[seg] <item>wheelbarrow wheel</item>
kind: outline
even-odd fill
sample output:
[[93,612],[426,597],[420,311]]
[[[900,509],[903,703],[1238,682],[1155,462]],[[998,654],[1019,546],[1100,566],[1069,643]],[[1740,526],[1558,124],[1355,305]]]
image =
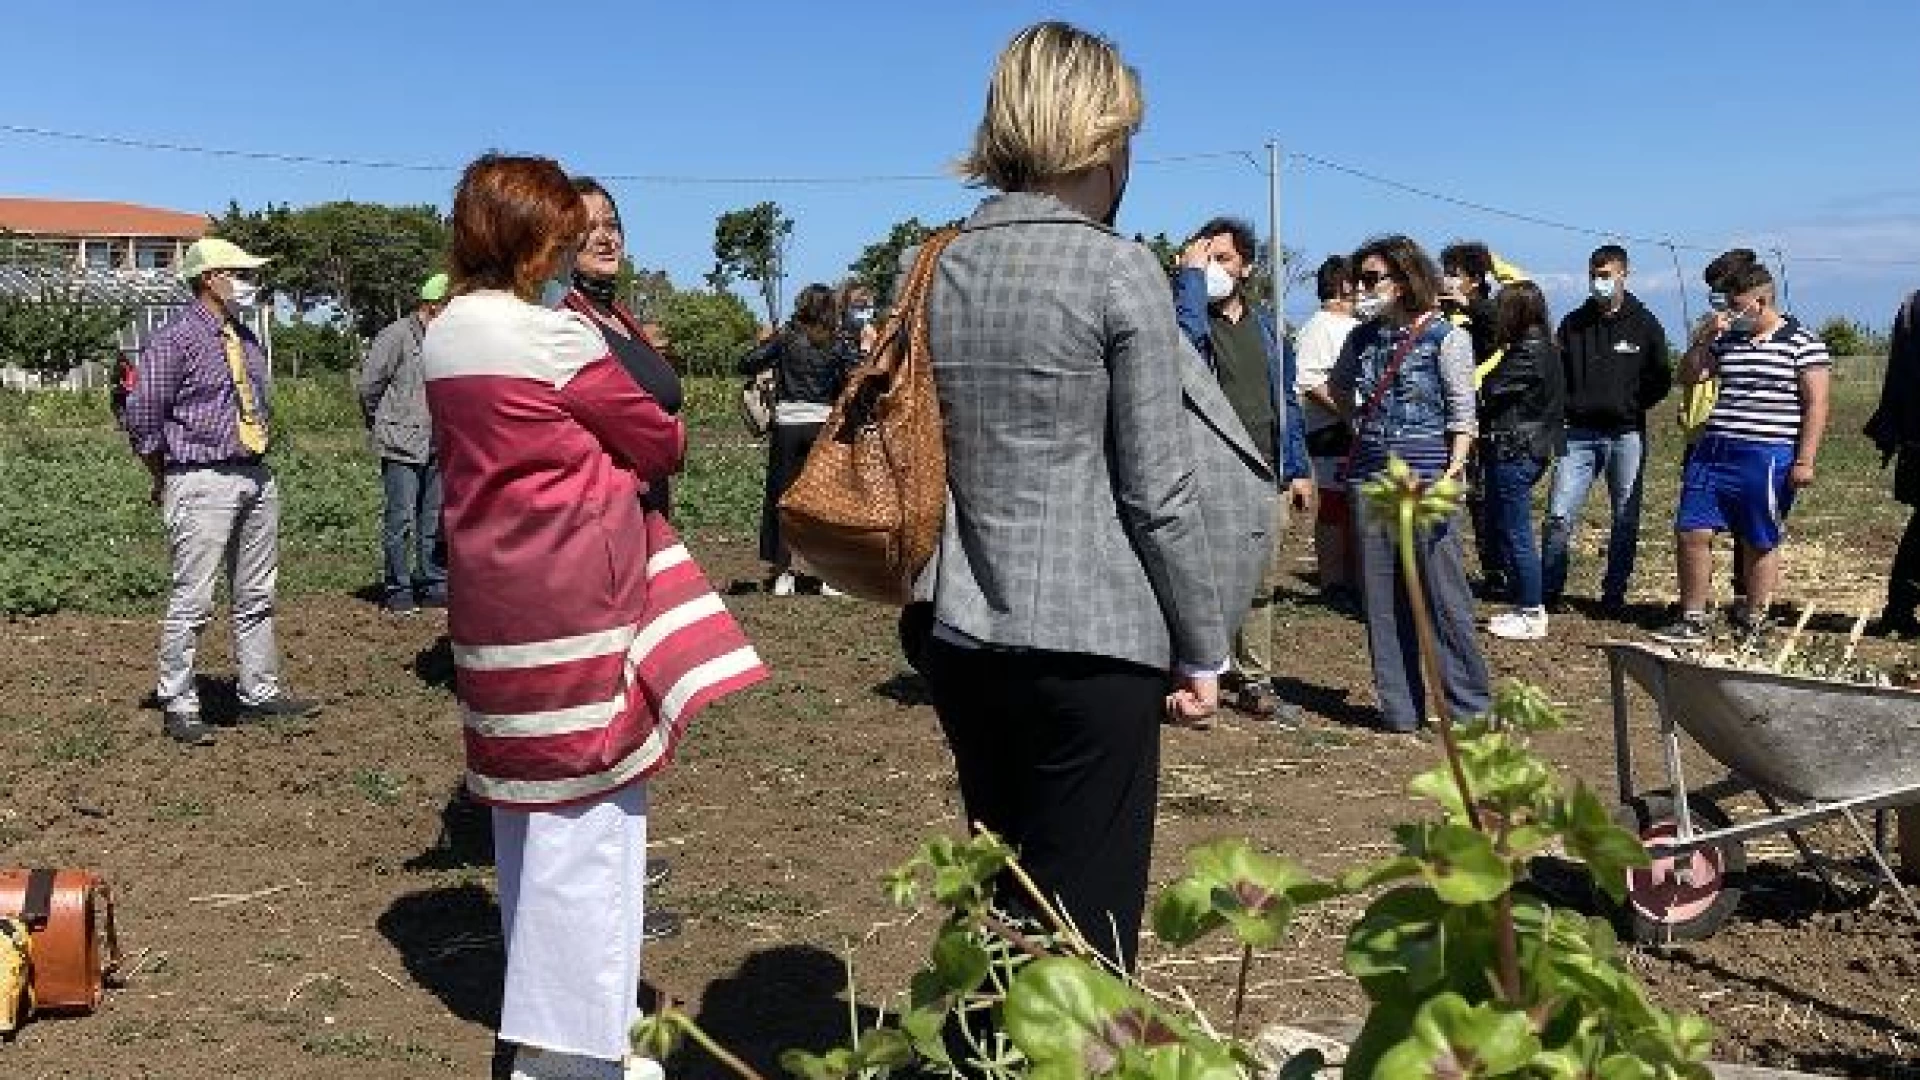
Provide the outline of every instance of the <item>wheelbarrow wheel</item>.
[[[1624,902],[1615,908],[1621,933],[1640,943],[1653,945],[1705,940],[1718,931],[1734,913],[1740,902],[1746,862],[1744,847],[1737,841],[1706,845],[1681,855],[1655,856],[1650,866],[1629,871]],[[1645,841],[1673,841],[1680,833],[1675,799],[1664,792],[1642,796],[1616,811],[1616,822]],[[1731,820],[1713,801],[1696,795],[1688,798],[1696,831],[1710,831],[1728,827]]]

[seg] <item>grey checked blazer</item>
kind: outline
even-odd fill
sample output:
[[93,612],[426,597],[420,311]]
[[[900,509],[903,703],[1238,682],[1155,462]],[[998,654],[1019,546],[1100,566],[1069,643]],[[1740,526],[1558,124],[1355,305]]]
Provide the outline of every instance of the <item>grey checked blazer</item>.
[[1177,329],[1168,280],[1153,254],[1047,195],[1008,192],[985,200],[941,258],[929,303],[930,343],[946,438],[949,505],[939,550],[918,585],[940,622],[989,645],[1094,654],[1165,669],[1177,664],[1224,664],[1268,556],[1275,479],[1210,374]]

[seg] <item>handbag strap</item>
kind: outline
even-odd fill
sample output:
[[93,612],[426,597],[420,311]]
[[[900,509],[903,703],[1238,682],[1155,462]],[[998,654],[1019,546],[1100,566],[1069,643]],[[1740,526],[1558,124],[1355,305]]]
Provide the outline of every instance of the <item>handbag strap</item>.
[[897,358],[902,361],[917,350],[923,356],[928,348],[927,298],[930,294],[932,278],[941,254],[960,232],[958,228],[947,228],[930,235],[923,244],[908,277],[908,282],[890,317],[886,332],[898,332],[897,320],[907,319],[906,330],[911,336],[907,349],[896,350]]
[[1392,385],[1404,361],[1424,335],[1432,317],[1430,312],[1421,316],[1410,329],[1407,339],[1396,349],[1383,373],[1355,421],[1356,435],[1341,463],[1337,476],[1343,479],[1347,478],[1360,443],[1357,432],[1360,423],[1371,417],[1378,408],[1386,392]]
[[20,919],[32,929],[43,929],[50,920],[52,908],[52,897],[56,872],[51,869],[33,869],[29,871],[20,913]]

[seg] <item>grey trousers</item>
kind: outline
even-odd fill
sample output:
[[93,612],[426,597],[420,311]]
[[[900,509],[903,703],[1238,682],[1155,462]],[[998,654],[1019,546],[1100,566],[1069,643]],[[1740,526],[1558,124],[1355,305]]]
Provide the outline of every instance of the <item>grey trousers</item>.
[[1269,558],[1264,566],[1247,614],[1232,642],[1230,681],[1242,685],[1269,684],[1274,674],[1273,659],[1273,625],[1272,597],[1274,585],[1281,572],[1281,557],[1290,518],[1288,499],[1284,487],[1274,502],[1270,532]]
[[244,704],[256,704],[279,694],[278,655],[272,621],[277,576],[278,486],[266,465],[194,466],[171,471],[164,477],[163,512],[171,553],[171,590],[160,634],[157,696],[168,711],[197,711],[199,704],[194,675],[194,660],[199,634],[211,619],[217,577],[224,572],[231,590],[235,661],[239,671],[238,696]]
[[[1354,508],[1363,604],[1374,682],[1384,727],[1411,732],[1429,713],[1417,637],[1392,531],[1358,499]],[[1458,513],[1448,522],[1416,537],[1420,568],[1436,640],[1443,696],[1454,717],[1483,714],[1490,706],[1489,673],[1477,643],[1475,610],[1466,572],[1460,532],[1461,517]]]

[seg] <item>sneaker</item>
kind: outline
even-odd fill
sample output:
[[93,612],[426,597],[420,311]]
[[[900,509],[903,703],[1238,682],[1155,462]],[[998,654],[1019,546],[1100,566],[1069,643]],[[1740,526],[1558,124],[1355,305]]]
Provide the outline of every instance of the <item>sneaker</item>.
[[1493,636],[1507,640],[1540,640],[1547,637],[1549,616],[1544,607],[1518,609],[1493,616],[1489,621],[1488,630]]
[[321,710],[320,703],[298,698],[284,692],[257,703],[241,703],[236,717],[241,723],[273,719],[308,718],[318,714]]
[[665,1080],[664,1070],[660,1063],[652,1059],[641,1057],[630,1057],[626,1062],[623,1080]]
[[1597,613],[1599,617],[1610,620],[1617,621],[1625,619],[1627,612],[1627,604],[1624,597],[1603,597],[1599,602]]
[[214,744],[216,735],[213,728],[201,719],[197,712],[183,711],[164,711],[163,716],[163,731],[177,743],[190,746],[204,746]]
[[796,587],[795,575],[787,571],[775,578],[772,587],[772,595],[776,597],[790,597],[795,595]]
[[847,594],[822,581],[819,587],[819,593],[822,597],[833,598],[844,598]]
[[677,937],[684,926],[684,917],[677,913],[663,910],[648,910],[643,913],[642,940],[647,943]]
[[410,593],[396,593],[388,596],[382,606],[385,614],[404,617],[418,614],[419,607]]
[[421,590],[419,594],[419,606],[431,609],[445,609],[448,605],[448,592],[444,587]]
[[1680,647],[1699,647],[1706,644],[1710,636],[1708,618],[1704,613],[1684,612],[1674,623],[1653,632],[1650,636],[1655,642]]

